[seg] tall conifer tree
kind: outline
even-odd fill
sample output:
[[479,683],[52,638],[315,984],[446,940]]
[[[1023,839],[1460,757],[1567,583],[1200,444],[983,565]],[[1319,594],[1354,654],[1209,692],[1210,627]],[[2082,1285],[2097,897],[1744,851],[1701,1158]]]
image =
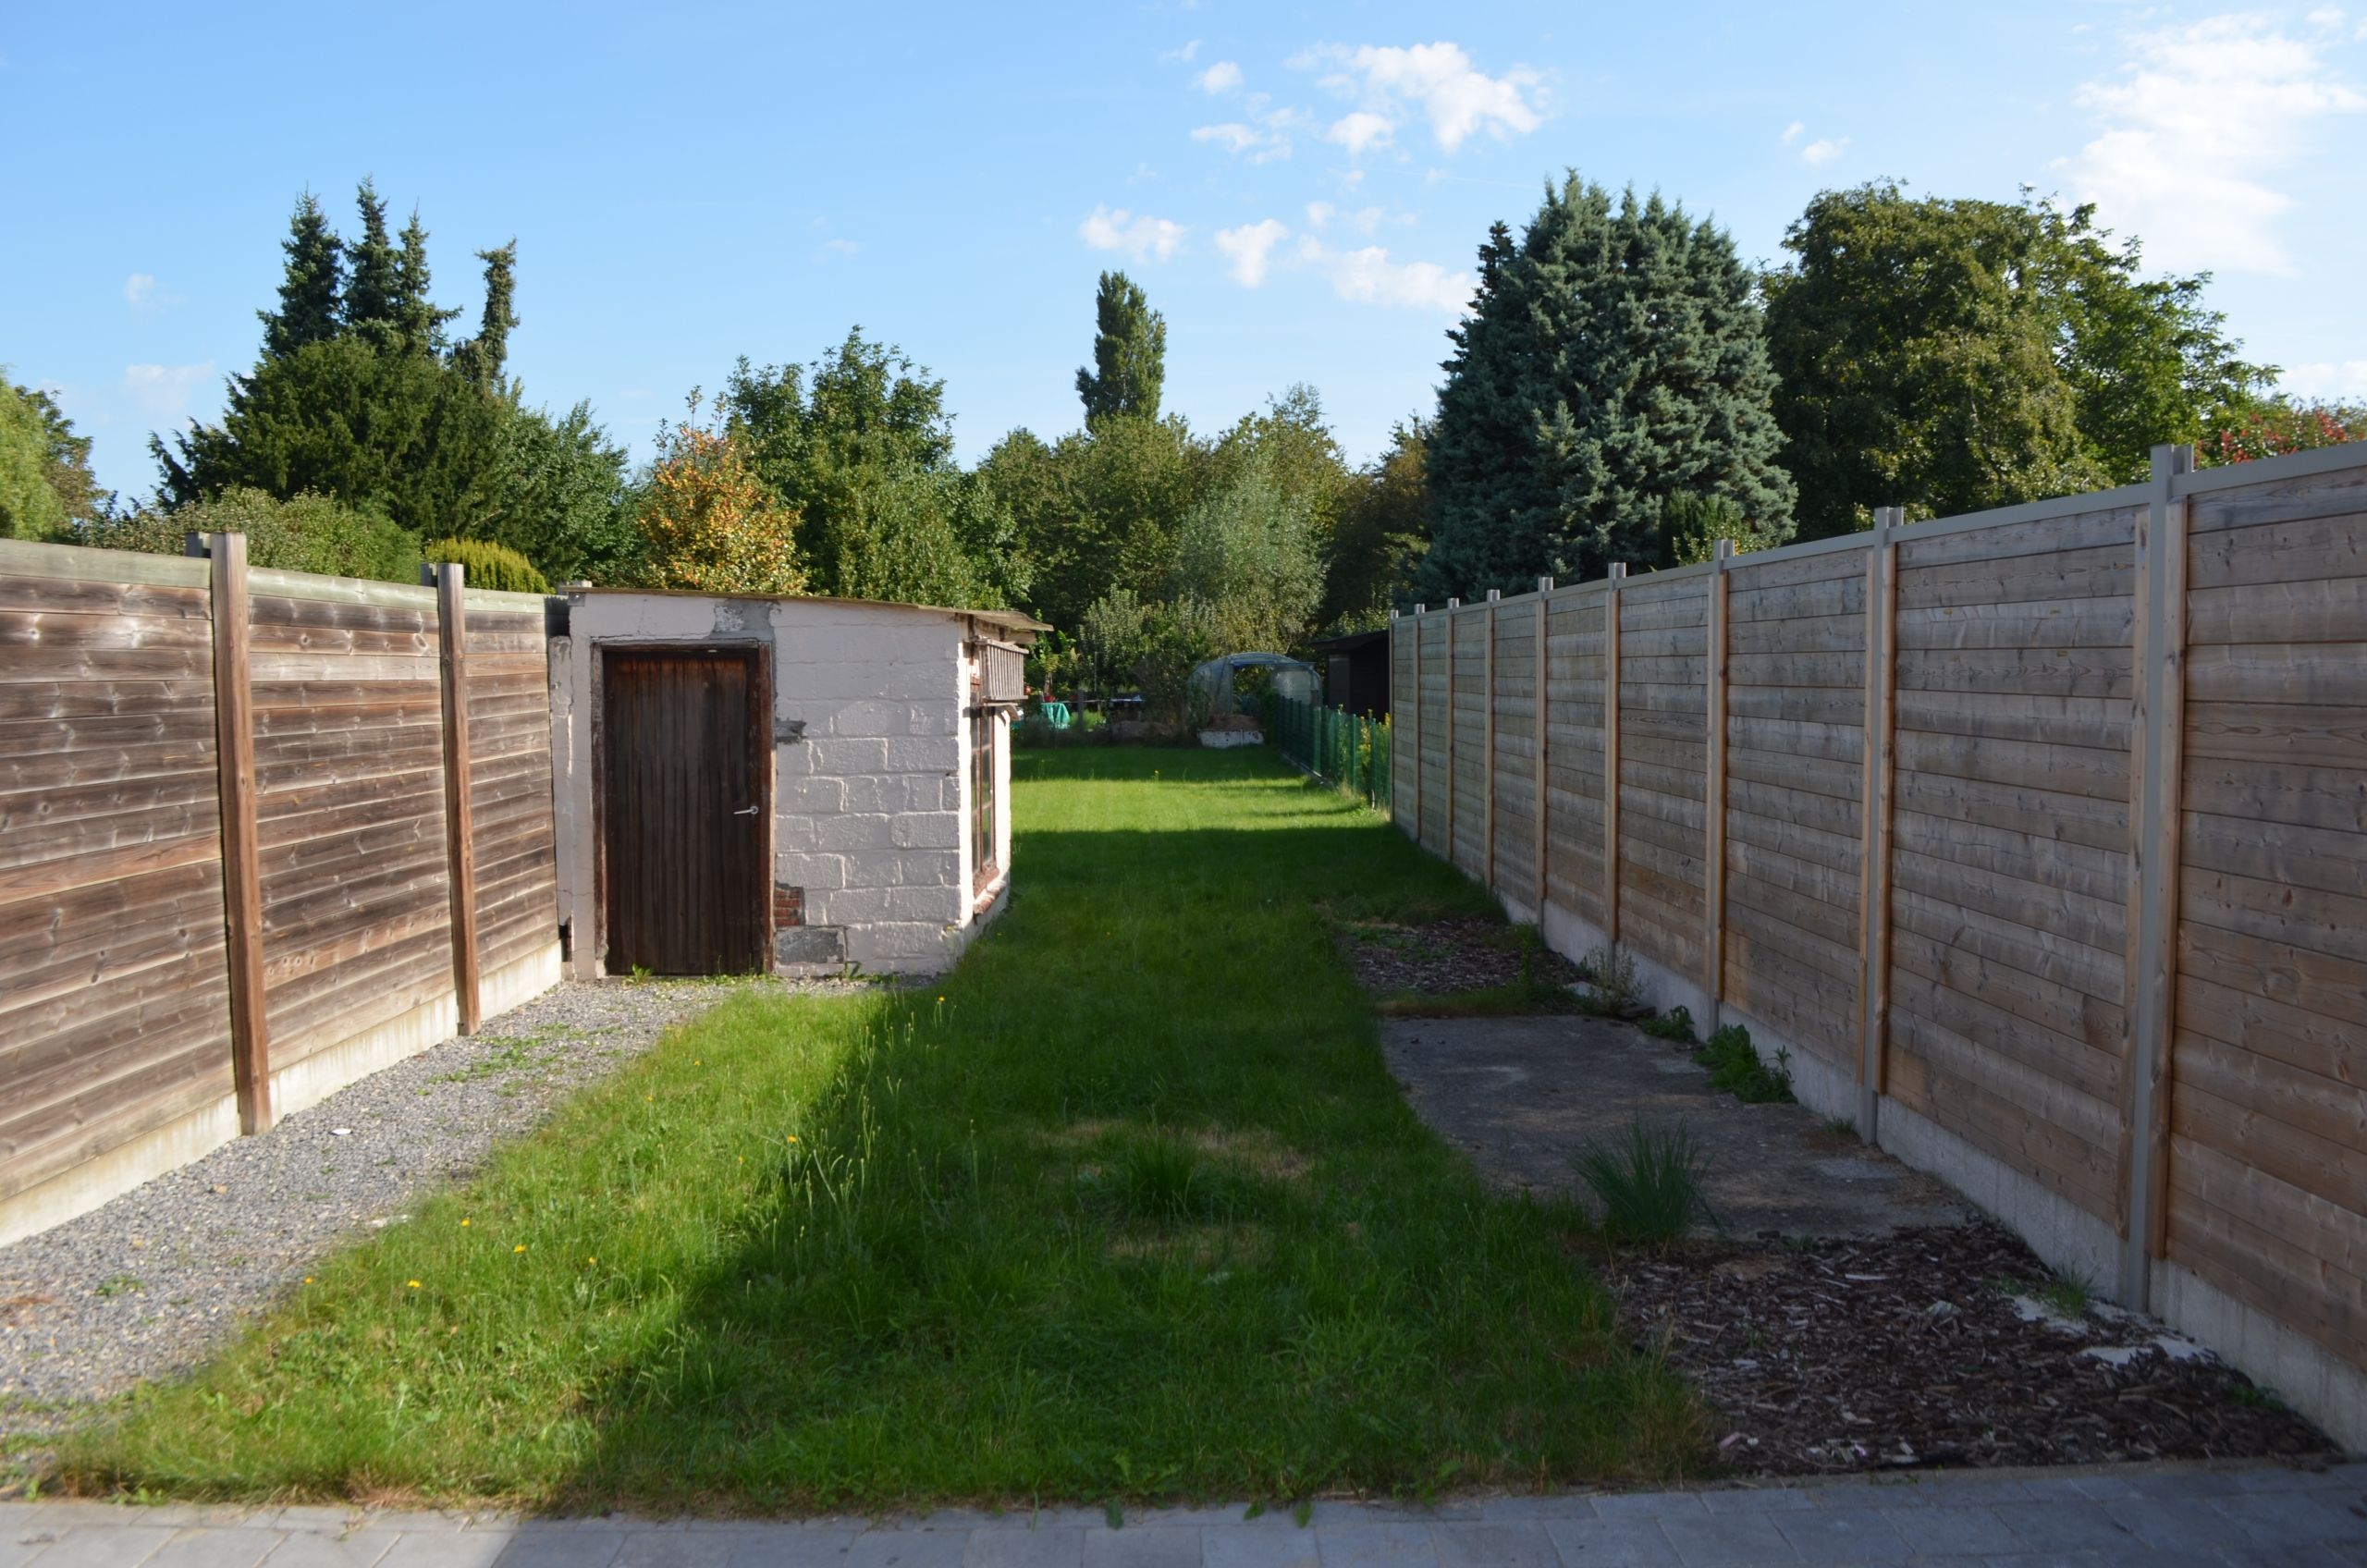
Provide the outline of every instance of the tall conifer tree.
[[386,205],[367,178],[358,189],[357,202],[362,231],[361,239],[349,245],[350,271],[346,289],[343,320],[347,326],[381,339],[390,337],[398,328],[398,302],[403,292],[400,259],[386,227]]
[[1750,279],[1725,234],[1659,198],[1619,197],[1571,176],[1547,195],[1515,248],[1500,227],[1481,253],[1481,285],[1448,369],[1429,461],[1437,527],[1420,581],[1429,597],[1525,586],[1539,572],[1574,580],[1598,575],[1614,558],[1645,568],[1675,564],[1662,520],[1669,496],[1687,494],[1733,502],[1762,539],[1790,536],[1794,486],[1775,459],[1782,439],[1770,410],[1774,386]]
[[341,241],[330,228],[317,199],[308,191],[300,197],[291,218],[289,236],[283,243],[286,261],[276,311],[257,312],[264,326],[264,351],[267,357],[282,358],[311,343],[325,341],[336,335],[339,326],[343,285],[343,254]]

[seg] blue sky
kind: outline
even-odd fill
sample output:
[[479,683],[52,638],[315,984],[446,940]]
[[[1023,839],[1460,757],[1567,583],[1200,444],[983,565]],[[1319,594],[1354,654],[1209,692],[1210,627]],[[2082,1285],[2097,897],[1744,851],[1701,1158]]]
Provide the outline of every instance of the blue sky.
[[536,403],[585,399],[639,454],[693,385],[716,386],[736,357],[808,361],[859,322],[944,376],[965,459],[1021,423],[1049,436],[1078,423],[1073,373],[1088,353],[1095,274],[1126,267],[1169,320],[1167,406],[1214,428],[1298,380],[1316,386],[1352,456],[1377,451],[1393,421],[1429,404],[1474,249],[1493,218],[1520,222],[1558,171],[1664,191],[1729,227],[1747,260],[1779,259],[1782,232],[1814,190],[1889,175],[1932,193],[2011,199],[2021,184],[2098,202],[2163,268],[2211,269],[2232,329],[2302,392],[2367,397],[2367,9],[2049,5],[1316,6],[1172,1],[1084,6],[30,6],[0,10],[0,92],[20,151],[0,176],[0,364],[56,394],[95,443],[102,481],[136,496],[153,486],[146,432],[219,411],[223,375],[251,364],[296,193],[319,191],[344,225],[361,176],[428,226],[439,298],[476,312],[475,251],[516,237],[522,255],[511,367]]

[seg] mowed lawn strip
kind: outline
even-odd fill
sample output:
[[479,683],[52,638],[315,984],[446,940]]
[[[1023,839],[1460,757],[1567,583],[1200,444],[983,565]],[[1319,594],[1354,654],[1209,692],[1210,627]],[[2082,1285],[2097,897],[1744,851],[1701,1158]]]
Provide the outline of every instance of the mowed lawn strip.
[[1306,785],[1263,752],[1097,751],[1021,754],[1017,774],[1019,889],[1003,919],[940,985],[831,1000],[744,991],[578,1100],[472,1182],[337,1258],[222,1360],[66,1443],[61,1460],[76,1486],[219,1498],[496,1500],[540,1506],[786,1510],[973,1502],[1295,1497],[1341,1488],[1394,1492],[1682,1476],[1703,1463],[1699,1411],[1674,1377],[1617,1337],[1608,1297],[1570,1254],[1576,1209],[1497,1197],[1412,1116],[1386,1071],[1365,1003],[1329,944],[1329,917],[1417,920],[1484,910],[1484,895],[1343,795]]

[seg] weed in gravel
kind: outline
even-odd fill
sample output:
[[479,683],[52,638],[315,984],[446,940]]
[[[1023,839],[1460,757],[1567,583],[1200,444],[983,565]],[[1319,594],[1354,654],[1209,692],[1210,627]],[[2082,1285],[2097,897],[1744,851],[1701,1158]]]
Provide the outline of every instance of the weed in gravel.
[[1753,1047],[1747,1028],[1732,1024],[1718,1029],[1693,1059],[1710,1071],[1712,1086],[1748,1103],[1795,1103],[1787,1048],[1779,1047],[1772,1065],[1761,1059]]
[[1699,1223],[1718,1224],[1700,1184],[1708,1165],[1688,1126],[1682,1121],[1656,1128],[1639,1121],[1631,1122],[1624,1145],[1591,1143],[1574,1158],[1574,1168],[1602,1207],[1600,1227],[1615,1242],[1657,1243],[1680,1239]]
[[2073,1272],[2057,1275],[2036,1292],[2036,1300],[2061,1317],[2075,1320],[2085,1317],[2093,1298],[2092,1283],[2085,1276]]
[[1684,1043],[1693,1043],[1697,1038],[1689,1011],[1680,1004],[1665,1012],[1639,1022],[1638,1026],[1647,1034],[1663,1039]]
[[1581,1002],[1587,1011],[1608,1017],[1620,1017],[1638,1004],[1639,974],[1633,956],[1615,945],[1592,949],[1580,963],[1580,975],[1588,987]]
[[102,1298],[111,1298],[145,1290],[144,1280],[128,1274],[116,1274],[103,1280],[95,1287],[94,1293]]

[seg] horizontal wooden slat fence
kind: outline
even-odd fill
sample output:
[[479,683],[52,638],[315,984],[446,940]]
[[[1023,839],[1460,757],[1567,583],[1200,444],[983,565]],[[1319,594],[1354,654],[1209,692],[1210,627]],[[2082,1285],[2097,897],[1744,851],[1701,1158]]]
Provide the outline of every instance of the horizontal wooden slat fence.
[[1575,956],[1613,941],[1639,961],[1656,1001],[1749,1026],[1762,1051],[1789,1048],[1803,1098],[1963,1186],[2050,1256],[2203,1333],[2354,1442],[2367,1437],[2367,456],[2341,447],[2197,474],[2183,449],[2161,448],[2148,484],[1913,526],[1886,511],[1870,533],[1655,573],[1417,611],[1394,620],[1398,822]]
[[443,625],[436,589],[247,569],[240,537],[218,535],[209,561],[0,541],[0,1243],[42,1229],[437,1040],[557,982],[558,963],[544,601],[537,596],[466,591],[464,681],[475,942],[465,964],[455,942]]

